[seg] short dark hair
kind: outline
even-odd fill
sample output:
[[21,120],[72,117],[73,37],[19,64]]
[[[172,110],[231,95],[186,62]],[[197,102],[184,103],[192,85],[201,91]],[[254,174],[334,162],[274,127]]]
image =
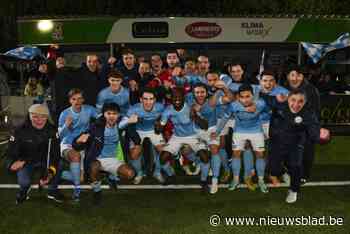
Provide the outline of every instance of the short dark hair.
[[205,89],[206,91],[207,92],[208,92],[208,88],[206,84],[202,83],[198,83],[194,85],[192,90],[194,91],[196,88],[200,87]]
[[113,70],[109,72],[107,77],[109,78],[107,79],[112,78],[118,78],[123,79],[124,77],[124,75],[119,71],[117,70]]
[[82,90],[77,88],[75,88],[71,89],[68,93],[68,97],[69,99],[73,97],[73,96],[77,94],[82,94],[80,95],[84,96],[84,94]]
[[232,67],[235,66],[239,66],[243,69],[241,70],[245,70],[245,67],[243,63],[239,61],[234,61],[229,65],[229,69],[231,72]]
[[149,93],[153,94],[154,97],[156,97],[156,94],[154,89],[152,88],[147,87],[141,90],[141,98],[144,94],[145,93]]
[[250,91],[253,95],[253,89],[251,85],[245,83],[243,84],[239,87],[238,92],[239,93],[246,91]]
[[204,57],[208,58],[209,61],[209,57],[208,54],[204,53],[202,53],[198,55],[197,60],[197,62],[199,57]]
[[290,66],[288,70],[288,74],[293,71],[295,71],[300,74],[305,74],[306,72],[305,68],[301,66],[297,65],[293,65],[295,66]]
[[179,57],[178,53],[176,49],[171,49],[167,51],[166,55],[171,54],[176,54],[178,58],[179,58]]
[[135,53],[133,52],[134,51],[129,48],[125,48],[123,49],[122,50],[121,55],[123,56],[129,54],[131,54],[135,56]]
[[288,97],[291,97],[293,95],[303,95],[305,98],[306,101],[307,96],[304,90],[300,89],[294,89],[296,90],[291,90],[288,95]]
[[115,112],[120,113],[120,108],[118,104],[113,102],[109,102],[111,103],[104,103],[102,109],[102,113],[104,113],[108,111],[112,111]]
[[273,71],[271,70],[264,70],[261,76],[261,77],[265,75],[266,76],[272,76],[275,80],[275,75]]
[[151,57],[155,56],[159,56],[162,60],[162,57],[160,53],[153,53],[152,52]]
[[218,72],[214,70],[210,69],[209,70],[206,74],[206,78],[208,74],[215,74],[219,76],[219,72]]
[[178,86],[174,88],[173,87],[171,94],[172,98],[176,93],[179,93],[183,95],[184,97],[185,95],[185,89],[183,87],[179,86]]

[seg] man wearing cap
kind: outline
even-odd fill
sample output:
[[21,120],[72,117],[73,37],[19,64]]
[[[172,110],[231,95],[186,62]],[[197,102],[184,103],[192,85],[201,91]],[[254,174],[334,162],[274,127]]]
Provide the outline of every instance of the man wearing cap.
[[9,140],[7,167],[9,171],[16,173],[18,183],[20,188],[16,196],[16,203],[19,204],[30,198],[28,196],[31,185],[31,178],[35,171],[40,173],[39,185],[42,186],[48,185],[48,198],[57,202],[63,202],[63,195],[56,189],[60,179],[61,167],[59,153],[59,142],[56,128],[48,122],[49,112],[47,107],[42,104],[34,104],[28,109],[29,115],[25,122],[20,126],[15,129]]

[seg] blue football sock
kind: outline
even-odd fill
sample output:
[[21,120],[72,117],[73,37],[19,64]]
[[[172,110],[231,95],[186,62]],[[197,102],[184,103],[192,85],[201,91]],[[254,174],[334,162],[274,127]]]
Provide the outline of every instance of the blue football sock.
[[136,176],[142,176],[143,174],[142,170],[141,157],[142,159],[141,155],[138,159],[134,160],[132,160],[131,158],[130,163],[134,169],[135,171]]
[[208,178],[210,164],[208,163],[206,163],[200,162],[200,167],[201,171],[200,180],[203,181],[207,181],[207,176]]
[[224,170],[228,172],[230,171],[229,164],[228,166],[228,161],[227,154],[225,149],[220,149],[219,153],[220,155],[222,165]]
[[152,151],[154,158],[154,164],[155,166],[153,174],[155,176],[157,176],[161,174],[161,170],[160,157],[156,150],[155,151],[155,147],[152,147],[152,149],[153,153]]
[[241,159],[239,158],[233,158],[231,163],[231,167],[233,175],[235,176],[239,176],[241,167]]
[[75,194],[78,195],[79,195],[80,191],[80,162],[71,162],[70,165],[70,169],[72,176],[74,186]]
[[256,165],[257,173],[258,177],[264,177],[264,175],[266,163],[264,158],[257,158],[256,161]]
[[254,169],[254,158],[253,154],[251,150],[246,150],[244,151],[243,152],[244,171],[244,177],[246,177],[251,176],[252,172]]
[[213,178],[218,178],[220,174],[221,161],[220,156],[219,154],[216,154],[211,156],[211,166],[213,173]]

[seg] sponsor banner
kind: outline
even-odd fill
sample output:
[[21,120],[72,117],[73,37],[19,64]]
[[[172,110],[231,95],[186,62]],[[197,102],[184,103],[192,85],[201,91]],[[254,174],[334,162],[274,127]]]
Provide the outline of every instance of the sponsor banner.
[[[285,42],[297,21],[297,19],[285,19],[263,18],[182,18],[176,17],[174,18],[161,18],[127,19],[121,19],[114,23],[111,32],[108,37],[107,42],[121,43],[125,42],[148,43],[179,43],[214,42]],[[151,38],[146,40],[143,38],[136,38],[130,33],[131,25],[136,22],[154,22],[156,21],[167,22],[169,26],[169,36],[165,38]]]
[[[350,20],[346,19],[278,18],[205,18],[183,17],[143,18],[124,18],[120,19],[111,17],[112,18],[88,18],[62,19],[46,20],[52,22],[52,26],[45,21],[45,25],[41,20],[18,20],[18,31],[20,44],[49,44],[53,43],[66,44],[94,44],[117,43],[197,43],[214,42],[218,43],[261,42],[296,42],[305,41],[316,43],[331,42],[342,33],[346,32],[350,32]],[[39,29],[39,25],[40,21],[46,27]]]

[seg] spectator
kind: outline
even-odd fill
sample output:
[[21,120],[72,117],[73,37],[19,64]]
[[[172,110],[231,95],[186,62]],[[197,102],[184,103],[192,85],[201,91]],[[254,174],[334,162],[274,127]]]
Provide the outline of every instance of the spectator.
[[29,77],[28,81],[25,87],[24,94],[25,96],[36,97],[42,96],[44,95],[44,91],[42,86],[39,81],[38,81],[36,77]]

